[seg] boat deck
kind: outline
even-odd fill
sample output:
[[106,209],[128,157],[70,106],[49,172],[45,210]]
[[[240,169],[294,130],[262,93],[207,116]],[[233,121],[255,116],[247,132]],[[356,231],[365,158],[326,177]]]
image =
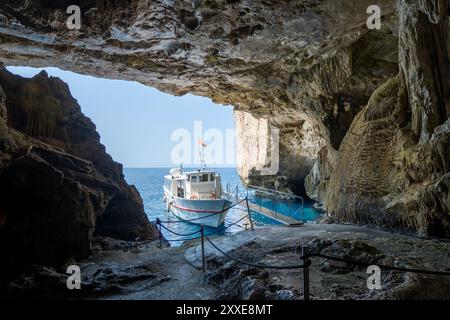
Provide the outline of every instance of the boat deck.
[[[277,221],[285,225],[290,226],[298,226],[303,225],[303,222],[299,221],[270,209],[264,207],[253,203],[248,200],[248,203],[250,210],[255,211],[267,217]],[[235,203],[243,200],[246,198],[238,198],[234,195],[224,192],[222,196],[223,198]],[[241,204],[244,206],[245,208],[245,204]]]

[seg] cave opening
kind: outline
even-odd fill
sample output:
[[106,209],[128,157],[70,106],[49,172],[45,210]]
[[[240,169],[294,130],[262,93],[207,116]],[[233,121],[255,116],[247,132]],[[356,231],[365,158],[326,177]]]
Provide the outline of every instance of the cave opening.
[[[107,175],[114,176],[123,173],[127,182],[136,186],[143,200],[147,215],[152,218],[150,213],[156,208],[162,210],[161,198],[162,186],[159,182],[169,169],[181,165],[187,168],[197,168],[200,164],[198,144],[199,140],[208,145],[205,160],[208,167],[223,171],[226,182],[240,183],[236,169],[235,152],[235,130],[232,106],[214,104],[210,99],[189,94],[179,97],[174,96],[136,82],[96,78],[54,68],[37,68],[12,66],[6,68],[10,72],[30,80],[22,85],[11,85],[11,90],[19,90],[13,101],[9,101],[14,107],[9,109],[8,116],[9,125],[40,140],[98,164],[105,164],[104,156],[94,154],[101,151],[109,158],[109,154],[119,169],[109,168]],[[98,140],[98,149],[87,147],[93,140]],[[80,117],[70,124],[67,118]],[[3,76],[3,84],[13,83]],[[29,112],[25,108],[36,109]],[[114,207],[114,201],[108,205]]]
[[[198,142],[208,145],[205,159],[207,166],[216,170],[222,175],[222,184],[242,187],[241,173],[249,169],[244,166],[238,174],[237,154],[241,153],[240,162],[252,165],[251,172],[255,165],[267,164],[267,150],[271,148],[267,140],[271,125],[267,119],[249,119],[249,114],[235,111],[231,105],[218,106],[208,98],[186,94],[180,98],[136,82],[95,78],[51,67],[38,68],[10,66],[0,79],[3,89],[14,94],[7,94],[7,121],[10,127],[79,158],[90,161],[100,172],[101,176],[114,181],[106,190],[107,197],[109,192],[114,195],[107,199],[99,198],[94,201],[93,206],[106,213],[96,217],[95,234],[132,240],[137,232],[111,228],[115,226],[142,223],[141,218],[125,213],[142,211],[142,206],[150,222],[167,214],[163,200],[163,178],[171,168],[182,165],[186,168],[198,168],[200,164]],[[313,203],[309,204],[306,209],[309,218],[314,220],[321,212],[314,210]],[[236,149],[237,135],[246,144]],[[267,224],[277,223],[262,218],[260,223]],[[251,132],[255,122],[261,131]],[[293,130],[281,133],[287,137]],[[114,192],[117,187],[123,192]],[[279,210],[288,210],[281,205]],[[262,205],[273,206],[267,202]],[[102,228],[109,228],[105,233]],[[254,153],[253,146],[258,147]],[[240,119],[243,113],[245,120]]]
[[[233,107],[229,105],[222,106],[215,104],[208,98],[186,94],[182,96],[174,96],[136,82],[98,78],[55,68],[7,67],[10,72],[26,78],[39,77],[39,72],[45,72],[44,76],[59,78],[67,84],[67,94],[73,96],[82,113],[90,119],[100,136],[100,141],[114,160],[122,164],[126,168],[149,168],[160,167],[167,168],[180,165],[189,166],[199,165],[195,141],[202,139],[214,149],[206,158],[207,166],[220,167],[235,167],[235,152]],[[42,128],[37,128],[35,121],[45,122],[44,119],[19,119],[26,116],[23,111],[11,109],[9,121],[19,122],[19,130],[40,138],[55,135],[50,124],[44,124]],[[31,93],[31,98],[25,95],[22,100],[41,100],[42,108],[51,109],[48,116],[55,118],[58,111],[55,100],[57,96],[49,98],[45,94]],[[63,102],[67,102],[71,98],[67,96]],[[14,103],[20,104],[21,100]],[[32,86],[31,81],[28,86]]]

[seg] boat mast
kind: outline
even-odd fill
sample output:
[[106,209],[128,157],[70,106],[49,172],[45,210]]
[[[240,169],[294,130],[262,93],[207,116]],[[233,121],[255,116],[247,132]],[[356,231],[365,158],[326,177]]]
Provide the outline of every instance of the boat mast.
[[198,139],[198,144],[200,145],[199,152],[200,165],[200,169],[203,170],[206,168],[206,164],[204,158],[204,148],[207,147],[207,144],[204,143],[202,139]]

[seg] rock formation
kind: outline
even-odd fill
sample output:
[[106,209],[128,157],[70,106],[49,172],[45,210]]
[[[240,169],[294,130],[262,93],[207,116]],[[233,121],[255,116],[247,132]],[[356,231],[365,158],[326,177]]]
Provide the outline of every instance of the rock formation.
[[375,90],[367,105],[355,118],[340,148],[331,176],[325,199],[330,215],[342,220],[373,223],[386,226],[400,227],[404,226],[414,228],[425,234],[449,235],[450,227],[450,138],[450,94],[450,72],[448,44],[449,37],[448,2],[438,1],[431,7],[427,1],[405,1],[399,4],[400,28],[399,32],[400,44],[399,57],[400,73]]
[[[448,97],[449,37],[448,0],[378,0],[383,16],[380,30],[369,30],[366,25],[368,7],[373,1],[333,0],[267,1],[232,0],[202,1],[175,0],[171,1],[127,0],[111,2],[97,1],[69,1],[80,5],[83,17],[81,30],[69,30],[66,25],[68,1],[14,1],[0,2],[0,59],[7,65],[52,66],[81,73],[110,78],[133,80],[176,95],[189,92],[212,98],[214,102],[231,104],[235,107],[239,149],[238,156],[239,171],[245,182],[275,186],[307,194],[325,205],[331,218],[360,223],[370,223],[397,228],[410,227],[427,234],[450,235],[448,170],[449,148]],[[271,129],[280,129],[280,166],[277,176],[260,176],[260,170],[270,160]]]
[[56,78],[48,77],[44,71],[29,80],[0,69],[0,190],[2,197],[0,212],[3,222],[0,226],[0,244],[2,255],[2,268],[13,268],[19,271],[18,266],[25,266],[31,263],[60,264],[70,257],[81,257],[90,254],[91,239],[94,234],[111,236],[126,240],[133,240],[137,237],[146,238],[154,236],[154,232],[143,209],[142,201],[136,189],[125,182],[121,167],[107,154],[93,123],[84,116],[65,83]]

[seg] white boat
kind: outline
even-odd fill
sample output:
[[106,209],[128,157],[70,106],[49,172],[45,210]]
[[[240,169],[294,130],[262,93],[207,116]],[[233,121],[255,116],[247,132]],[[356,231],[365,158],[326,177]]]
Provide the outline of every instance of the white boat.
[[173,212],[178,218],[193,223],[207,226],[217,228],[224,223],[225,218],[232,203],[231,201],[221,198],[222,194],[221,176],[216,172],[203,169],[187,172],[183,172],[182,168],[170,170],[169,175],[164,176],[164,199],[167,211]]

